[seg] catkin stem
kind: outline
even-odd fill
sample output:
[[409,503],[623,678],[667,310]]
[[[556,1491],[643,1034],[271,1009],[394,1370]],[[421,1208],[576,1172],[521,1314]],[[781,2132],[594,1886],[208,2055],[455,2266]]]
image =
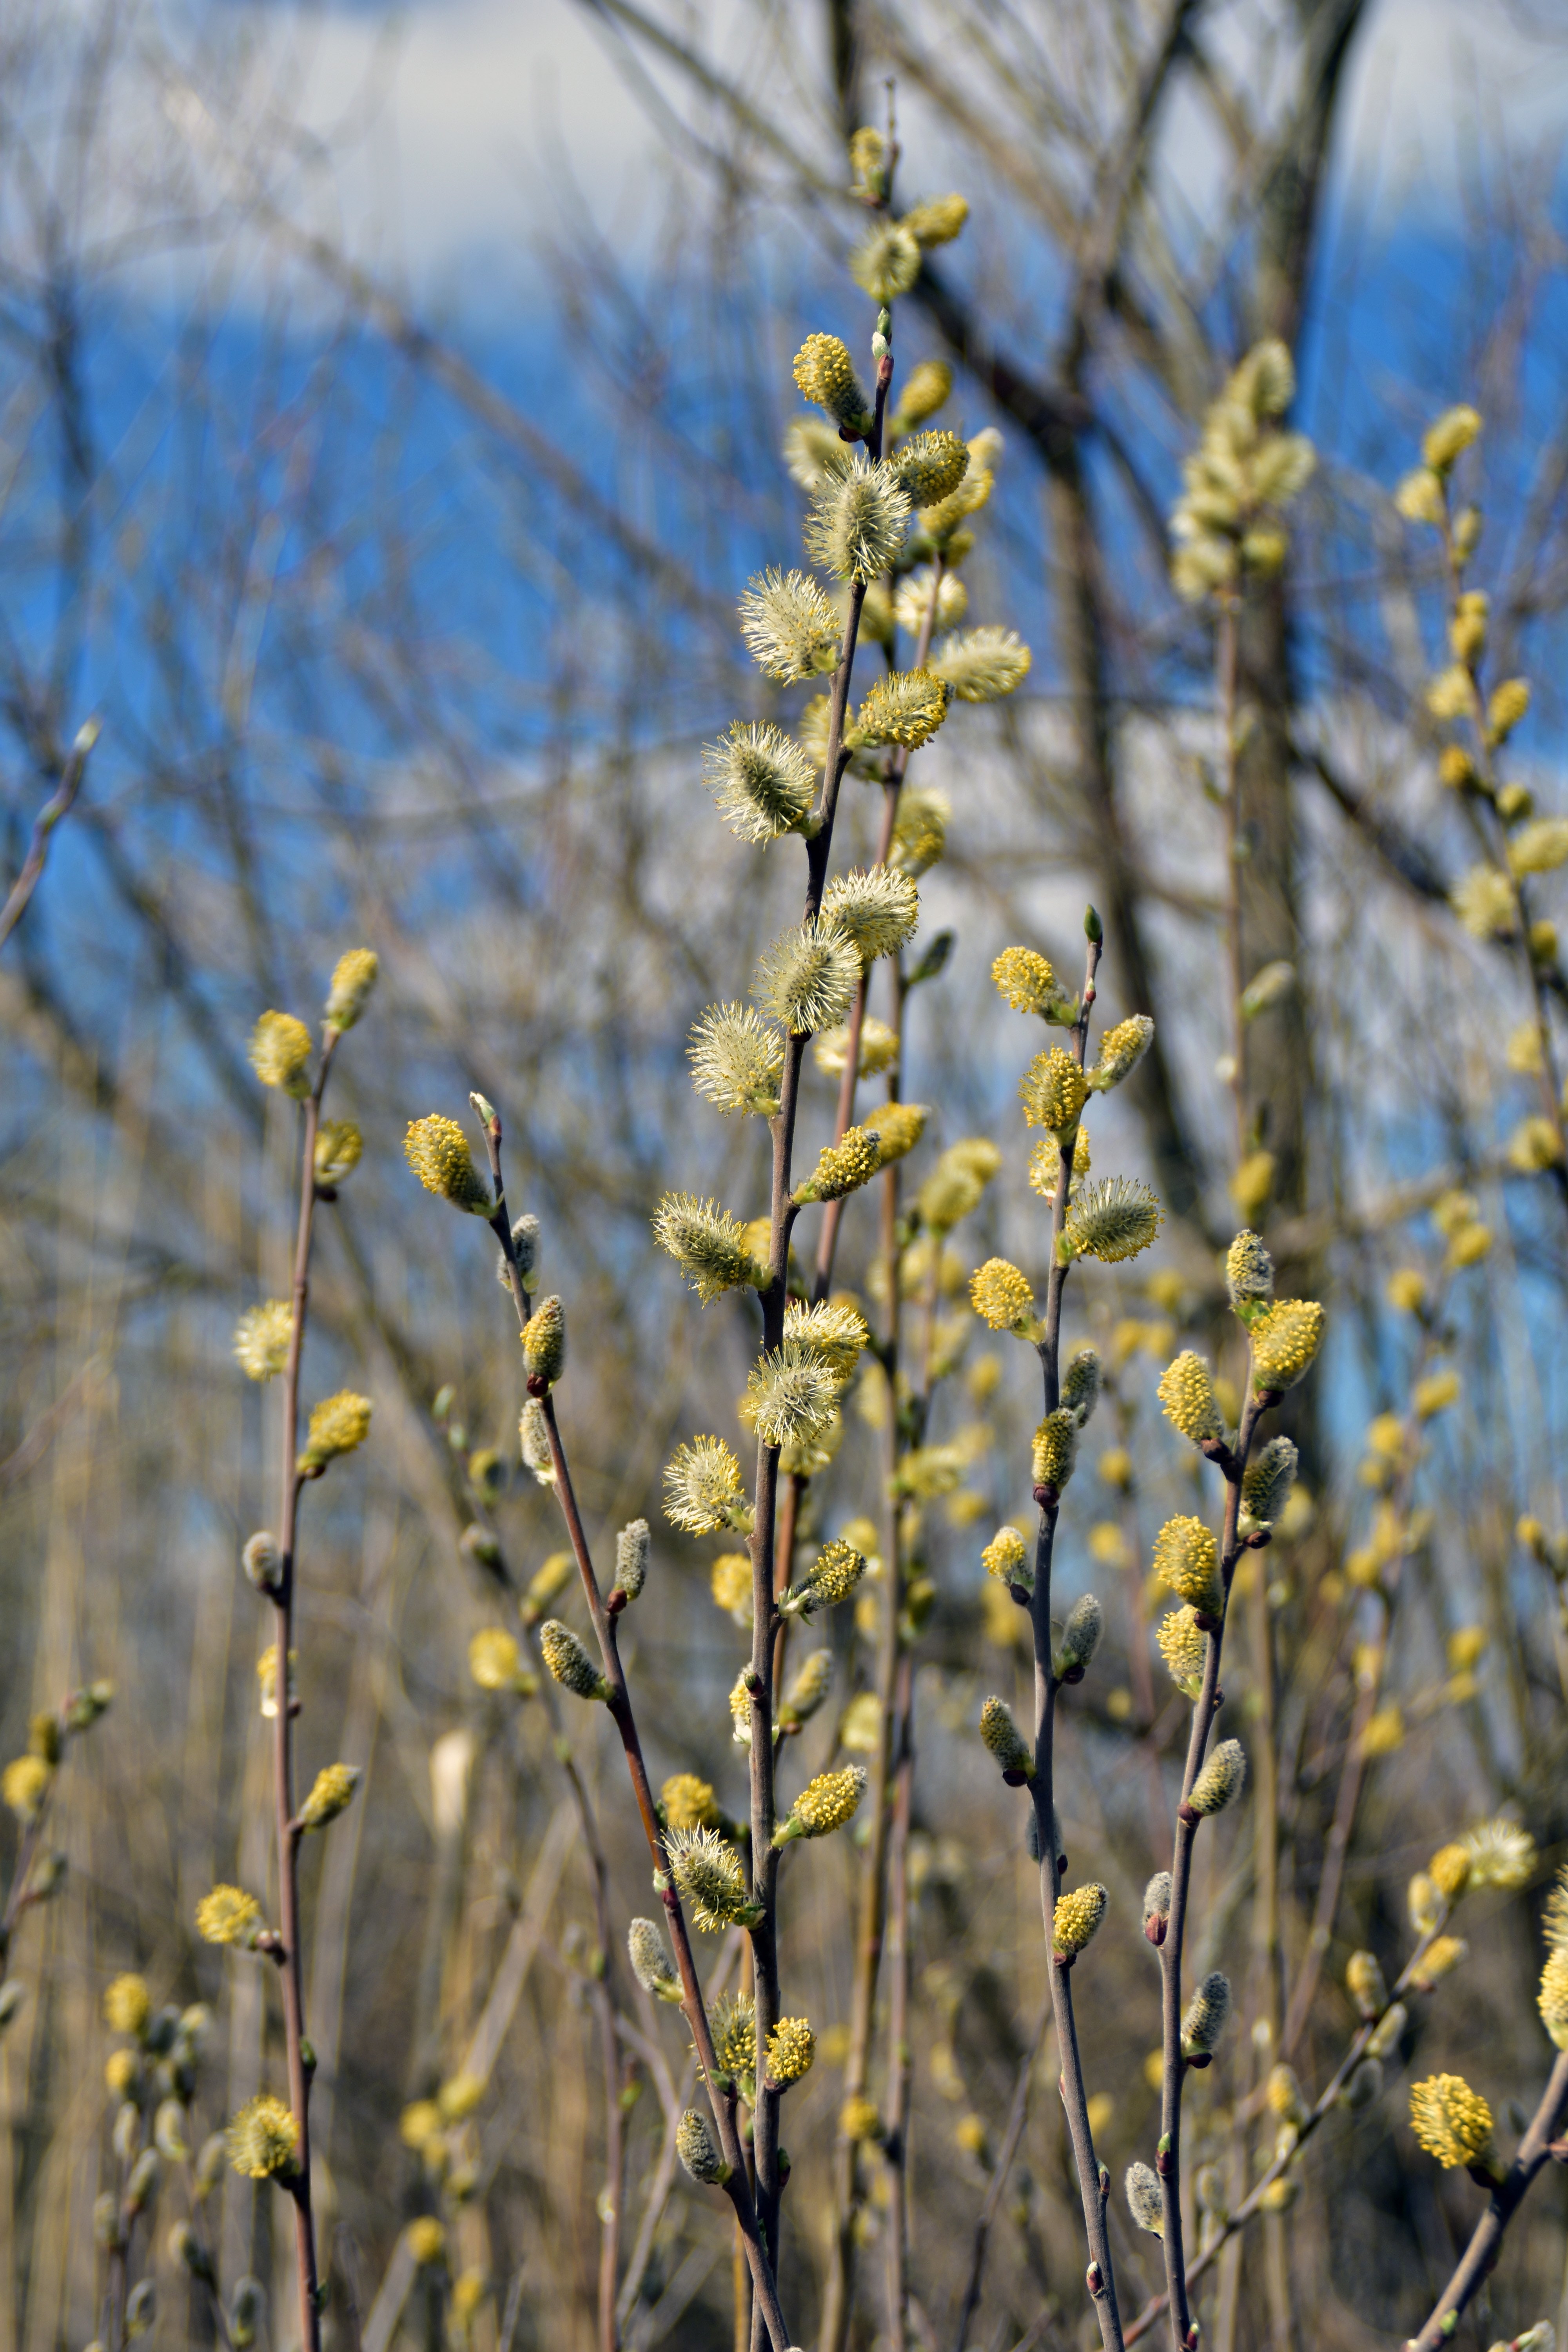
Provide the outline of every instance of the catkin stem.
[[[684,1912],[672,1881],[616,1640],[616,1621],[605,1607],[576,1500],[551,1394],[541,1399],[559,1501],[597,1638],[605,1677],[612,1690],[608,1706],[620,1736],[638,1811],[658,1879],[683,1991],[682,2009],[693,2034],[719,2130],[721,2152],[730,2170],[725,2187],[743,2238],[756,2294],[774,2352],[789,2352],[789,2344],[770,2264],[762,2245],[736,2122],[736,2097],[715,2090],[718,2063]],[[526,1319],[527,1303],[504,1211],[499,1208],[495,1221],[520,1320]],[[500,1125],[498,1117],[486,1131],[498,1201],[501,1200]]]
[[721,2153],[731,2170],[725,2187],[745,2239],[754,2289],[774,2352],[790,2352],[769,2258],[763,2250],[736,2122],[736,2097],[717,2092],[713,2083],[720,2071],[684,1913],[672,1881],[616,1640],[616,1621],[605,1609],[581,1519],[551,1394],[541,1400],[559,1499],[599,1644],[604,1672],[611,1688],[608,1707],[620,1736],[637,1808],[657,1875],[666,1883],[662,1899],[683,1991],[682,2007],[693,2033],[720,2135]]
[[[1054,1913],[1060,1888],[1054,1804],[1054,1729],[1058,1682],[1054,1670],[1051,1629],[1051,1577],[1058,1504],[1051,1498],[1040,1505],[1037,1534],[1035,1583],[1030,1607],[1034,1653],[1035,1700],[1035,1772],[1031,1786],[1036,1816],[1045,1943],[1061,2072],[1060,2085],[1078,2177],[1090,2258],[1088,2281],[1105,2352],[1121,2352],[1122,2337],[1106,2214],[1106,2184],[1094,2151],[1077,2035],[1069,1968],[1059,1963],[1054,1948]],[[1056,1412],[1060,1402],[1060,1324],[1068,1270],[1056,1250],[1067,1221],[1071,1160],[1063,1150],[1053,1211],[1051,1253],[1040,1354],[1046,1412]],[[1080,1069],[1084,1065],[1100,949],[1091,939],[1087,949],[1085,983],[1080,1010],[1070,1033],[1070,1049]]]
[[[1301,2126],[1293,2146],[1279,2154],[1255,2183],[1249,2193],[1226,2218],[1210,2243],[1196,2256],[1185,2273],[1188,2288],[1195,2286],[1219,2257],[1226,2245],[1258,2213],[1267,2210],[1268,2191],[1286,2174],[1300,2148],[1336,2109],[1347,2084],[1360,2063],[1379,2024],[1414,1982],[1426,1953],[1442,1930],[1441,1923],[1424,1933],[1378,2013],[1359,2026],[1341,2061]],[[1169,2304],[1167,2294],[1152,2297],[1125,2332],[1127,2351],[1144,2337]]]
[[[853,1121],[861,1040],[868,999],[870,967],[862,972],[849,1024],[845,1068],[841,1077],[835,1128],[835,1142],[840,1142]],[[901,788],[906,777],[910,752],[907,744],[895,747],[884,782],[884,800],[876,865],[885,867],[890,856]],[[813,1290],[814,1299],[819,1302],[827,1297],[831,1285],[838,1234],[845,1203],[842,1196],[826,1205],[820,1230]],[[929,658],[938,597],[945,570],[945,557],[939,552],[934,561],[932,593],[917,641],[914,667],[923,667]],[[902,1047],[901,1022],[893,1024]]]
[[908,2017],[910,1987],[909,1864],[914,1763],[913,1720],[913,1662],[906,1647],[900,1661],[896,1691],[891,1836],[889,1859],[888,1937],[889,1992],[886,2137],[883,2148],[889,2168],[888,2255],[889,2333],[890,2352],[907,2352],[909,2313],[909,2142],[911,2067]]
[[300,1188],[292,1276],[290,1339],[284,1373],[279,1531],[279,1575],[274,1596],[274,1685],[276,1710],[273,1748],[274,1807],[279,1855],[280,1968],[289,2102],[299,2134],[289,2186],[295,2215],[296,2271],[303,2352],[320,2352],[321,2336],[316,2247],[312,2210],[309,2116],[310,2078],[305,2061],[301,1938],[299,1912],[298,1852],[300,1836],[293,1802],[293,1701],[289,1666],[294,1630],[298,1512],[303,1480],[298,1468],[300,1365],[308,1307],[316,1189],[315,1149],[323,1099],[339,1032],[327,1026],[316,1084],[302,1104]]
[[[1180,2139],[1182,2091],[1187,2064],[1181,2053],[1182,1961],[1197,1817],[1185,1815],[1185,1804],[1202,1765],[1219,1700],[1219,1676],[1224,1633],[1223,1620],[1219,1631],[1208,1634],[1203,1684],[1194,1710],[1173,1844],[1171,1904],[1165,1938],[1161,1949],[1163,1990],[1163,2051],[1161,2175],[1164,2229],[1163,2245],[1172,2337],[1177,2352],[1188,2352],[1192,2326],[1187,2291],[1181,2204]],[[1240,1549],[1238,1535],[1241,1485],[1261,1408],[1251,1382],[1249,1363],[1248,1385],[1237,1445],[1226,1467],[1226,1485],[1220,1552],[1220,1570],[1227,1601]]]

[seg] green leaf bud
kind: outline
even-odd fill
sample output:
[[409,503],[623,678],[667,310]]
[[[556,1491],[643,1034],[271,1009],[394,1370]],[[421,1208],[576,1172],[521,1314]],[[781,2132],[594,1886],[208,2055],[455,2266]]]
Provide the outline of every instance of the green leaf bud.
[[676,2147],[680,2161],[693,2179],[705,2185],[721,2186],[729,2179],[731,2168],[722,2158],[715,2146],[707,2122],[695,2109],[689,2109],[682,2116],[677,2132]]
[[1135,2162],[1128,2168],[1124,2181],[1124,2192],[1131,2219],[1140,2230],[1163,2238],[1164,2230],[1163,2192],[1158,2177],[1152,2168],[1141,2162]]
[[1002,1769],[1004,1780],[1015,1787],[1033,1779],[1035,1771],[1034,1759],[1005,1702],[994,1695],[984,1701],[980,1717],[980,1730],[984,1742]]
[[1086,1347],[1075,1351],[1061,1382],[1061,1408],[1075,1413],[1080,1430],[1092,1415],[1101,1391],[1102,1369],[1099,1354],[1093,1348]]
[[1219,1812],[1238,1795],[1245,1782],[1247,1768],[1246,1754],[1238,1740],[1228,1739],[1218,1745],[1198,1772],[1186,1801],[1191,1812],[1204,1818]]
[[341,1033],[352,1028],[359,1021],[375,984],[379,969],[377,955],[367,949],[348,950],[336,963],[324,1012],[325,1025]]
[[1211,2053],[1228,2019],[1231,2007],[1230,1983],[1223,1972],[1215,1971],[1206,1976],[1195,1990],[1186,2008],[1181,2025],[1181,2047],[1183,2055],[1188,2059]]
[[1073,1682],[1080,1681],[1093,1656],[1103,1631],[1103,1612],[1097,1596],[1086,1591],[1074,1601],[1063,1626],[1060,1642],[1053,1662],[1053,1669],[1058,1680]]
[[624,1594],[628,1602],[638,1599],[645,1584],[651,1548],[651,1535],[647,1520],[638,1517],[618,1531],[616,1540],[615,1590]]
[[1257,1234],[1246,1229],[1236,1235],[1226,1255],[1226,1276],[1230,1304],[1244,1323],[1251,1324],[1259,1311],[1273,1302],[1275,1272],[1271,1255]]
[[680,1983],[658,1926],[651,1919],[640,1917],[631,1920],[627,1936],[628,1957],[636,1980],[654,1998],[678,2005],[683,1997]]
[[564,1365],[566,1341],[563,1307],[558,1296],[545,1297],[522,1328],[521,1340],[527,1374],[531,1381],[537,1381],[550,1388],[561,1379]]
[[607,1701],[610,1696],[609,1683],[575,1633],[560,1621],[547,1620],[539,1627],[540,1648],[551,1675],[559,1685],[586,1701]]

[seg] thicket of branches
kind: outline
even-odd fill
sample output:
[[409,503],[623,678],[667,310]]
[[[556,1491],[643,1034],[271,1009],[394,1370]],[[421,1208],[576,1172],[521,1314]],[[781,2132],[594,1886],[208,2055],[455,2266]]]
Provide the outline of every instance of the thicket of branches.
[[[1462,2075],[1486,2098],[1509,2164],[1550,2073],[1536,2011],[1562,1819],[1567,1660],[1558,1450],[1564,1246],[1557,912],[1564,551],[1558,160],[1458,132],[1453,234],[1370,228],[1333,169],[1361,0],[1057,12],[1044,29],[1005,10],[838,6],[788,27],[755,16],[749,66],[728,65],[685,21],[603,0],[595,22],[672,132],[663,231],[630,258],[564,205],[538,343],[516,363],[346,252],[333,226],[338,159],[296,134],[298,70],[277,43],[125,6],[17,14],[0,60],[1,610],[8,901],[0,975],[5,1024],[5,1376],[1,1433],[6,1759],[34,1755],[1,1831],[0,2352],[101,2339],[300,2340],[287,2193],[236,2171],[210,2137],[260,2090],[288,2099],[274,1970],[203,1938],[195,1911],[216,1885],[252,1893],[276,1926],[276,1722],[257,1706],[274,1613],[240,1567],[252,1530],[278,1526],[279,1384],[254,1388],[233,1357],[237,1318],[289,1297],[299,1108],[256,1080],[247,1045],[268,1007],[317,1027],[340,950],[367,944],[381,964],[363,1020],[335,1054],[326,1115],[353,1121],[363,1154],[317,1216],[303,1399],[372,1401],[371,1433],[307,1484],[295,1801],[345,1759],[362,1775],[338,1820],[300,1843],[301,1977],[323,2331],[334,2345],[750,2341],[750,2299],[728,2210],[679,2169],[679,2116],[701,2096],[688,2033],[627,1965],[626,1933],[658,1905],[617,1741],[531,1654],[557,1615],[587,1642],[556,1495],[519,1456],[523,1366],[480,1231],[438,1223],[404,1156],[407,1125],[474,1091],[501,1113],[510,1218],[540,1221],[528,1307],[559,1295],[570,1333],[558,1416],[602,1584],[619,1528],[646,1517],[654,1558],[642,1597],[616,1622],[654,1793],[678,1773],[747,1820],[752,1794],[728,1696],[751,1634],[732,1557],[743,1530],[694,1542],[664,1516],[665,1465],[697,1432],[745,1446],[737,1402],[764,1331],[751,1303],[698,1309],[649,1221],[667,1192],[715,1197],[743,1220],[767,1213],[771,1147],[693,1107],[688,1032],[704,1006],[742,995],[760,953],[801,918],[792,843],[748,847],[714,822],[702,748],[737,718],[793,727],[814,688],[776,688],[746,659],[735,599],[762,565],[799,563],[794,355],[808,332],[841,334],[869,386],[877,305],[842,266],[880,215],[846,160],[894,85],[902,148],[889,218],[952,187],[970,216],[956,240],[927,244],[894,308],[891,401],[928,362],[952,369],[951,425],[995,484],[963,565],[964,624],[1009,625],[1033,649],[1014,693],[953,708],[905,789],[940,791],[946,849],[919,877],[921,928],[868,1009],[902,1024],[897,1087],[928,1125],[897,1177],[845,1202],[832,1282],[888,1337],[889,1250],[914,1253],[896,1413],[873,1351],[844,1402],[832,1465],[792,1496],[797,1576],[833,1537],[881,1562],[883,1576],[786,1645],[784,1682],[808,1645],[832,1653],[831,1688],[784,1748],[780,1787],[869,1767],[860,1824],[784,1856],[779,1967],[816,2035],[783,2111],[791,2163],[777,2252],[791,2340],[954,2347],[1080,2341],[1087,2246],[1029,1807],[1000,1788],[975,1728],[994,1693],[1033,1728],[1029,1620],[980,1559],[998,1527],[1039,1525],[1033,1358],[969,1308],[969,1277],[1016,1262],[1047,1306],[1051,1211],[1030,1186],[1022,1039],[990,969],[1010,946],[1081,991],[1085,900],[1104,934],[1089,1064],[1105,1029],[1152,1015],[1154,1043],[1115,1094],[1093,1101],[1091,1180],[1146,1181],[1164,1221],[1152,1250],[1073,1272],[1061,1364],[1091,1343],[1105,1389],[1063,1496],[1052,1592],[1058,1618],[1091,1591],[1104,1613],[1092,1665],[1060,1696],[1054,1794],[1068,1885],[1103,1884],[1106,1920],[1070,1975],[1121,2329],[1166,2291],[1121,2192],[1160,2137],[1161,1964],[1139,1929],[1145,1882],[1169,1865],[1192,1706],[1155,1646],[1149,1579],[1168,1520],[1216,1523],[1220,1476],[1171,1431],[1160,1377],[1185,1349],[1213,1363],[1220,1422],[1241,1418],[1247,1345],[1222,1255],[1239,1224],[1264,1236],[1282,1295],[1321,1300],[1328,1337],[1264,1432],[1300,1449],[1300,1482],[1271,1542],[1242,1552],[1215,1737],[1240,1738],[1246,1794],[1197,1837],[1183,1991],[1223,1970],[1234,2013],[1182,2113],[1194,2314],[1223,2350],[1414,2336],[1488,2208],[1462,2166],[1444,2169],[1414,2135],[1411,2086]],[[1173,587],[1184,464],[1238,363],[1262,345],[1293,353],[1311,479],[1261,514],[1199,524],[1284,531],[1233,598],[1211,555]],[[1468,2299],[1457,2341],[1518,2337],[1559,2317],[1568,2270],[1550,2165],[1513,2216],[1491,2284]],[[834,827],[835,872],[875,866],[889,805],[887,748],[857,753]],[[924,1260],[905,1218],[976,1138],[998,1170]],[[832,1140],[842,1089],[807,1050],[795,1183]],[[742,1933],[698,1938],[710,1991],[751,1967]],[[889,1517],[889,1446],[944,1454]],[[1445,411],[1478,412],[1423,478],[1421,437]],[[868,1972],[867,1889],[886,1888],[891,1925]],[[1416,1955],[1393,2027],[1363,2017]],[[1503,1832],[1410,1888],[1477,1823]],[[824,1208],[795,1237],[809,1292]],[[1527,679],[1529,718],[1509,725],[1498,687]]]

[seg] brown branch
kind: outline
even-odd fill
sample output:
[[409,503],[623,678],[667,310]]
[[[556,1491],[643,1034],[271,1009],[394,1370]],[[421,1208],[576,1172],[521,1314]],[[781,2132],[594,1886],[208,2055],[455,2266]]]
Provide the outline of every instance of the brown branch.
[[279,1853],[279,1910],[278,1962],[282,1993],[289,2102],[299,2136],[289,2182],[295,2215],[296,2270],[301,2342],[307,2352],[320,2352],[321,2336],[316,2246],[311,2206],[309,2110],[310,2074],[305,2057],[301,1937],[299,1913],[299,1846],[303,1832],[293,1804],[293,1733],[295,1705],[288,1673],[294,1625],[298,1507],[304,1479],[298,1462],[300,1364],[309,1303],[310,1261],[316,1199],[315,1149],[321,1106],[339,1033],[328,1025],[315,1084],[302,1104],[300,1197],[292,1276],[290,1336],[283,1382],[278,1581],[273,1589],[275,1725],[273,1747],[273,1792]]
[[[1038,1509],[1034,1588],[1029,1605],[1034,1650],[1035,1752],[1031,1792],[1035,1810],[1045,1942],[1061,2071],[1060,2085],[1078,2178],[1089,2253],[1087,2281],[1105,2352],[1122,2352],[1122,2336],[1107,2222],[1109,2179],[1095,2156],[1076,2030],[1069,1961],[1055,1952],[1054,1922],[1062,1877],[1054,1801],[1054,1729],[1059,1681],[1055,1669],[1051,1619],[1051,1577],[1059,1498],[1054,1487],[1036,1488]],[[1044,1333],[1039,1345],[1046,1413],[1059,1407],[1060,1312],[1069,1267],[1058,1248],[1065,1228],[1076,1128],[1061,1149],[1053,1212]],[[1083,1067],[1100,950],[1099,938],[1091,933],[1087,950],[1085,983],[1079,1010],[1070,1033],[1072,1056]]]
[[[1186,2269],[1189,2291],[1205,2274],[1229,2240],[1260,2211],[1267,2209],[1268,2192],[1287,2172],[1295,2157],[1335,2107],[1383,2020],[1414,1981],[1421,1963],[1447,1919],[1425,1932],[1382,2008],[1359,2027],[1341,2062],[1290,2145],[1276,2156],[1242,2202],[1226,2216],[1216,2235]],[[1126,2332],[1125,2342],[1129,2352],[1167,2308],[1168,2295],[1152,2297]]]
[[[608,1610],[597,1581],[550,1391],[539,1398],[547,1432],[556,1492],[598,1642],[609,1695],[607,1705],[620,1737],[636,1801],[660,1892],[682,1987],[682,2009],[692,2032],[729,2171],[724,2186],[743,2237],[755,2293],[775,2352],[790,2352],[770,2263],[763,2247],[737,2125],[735,2091],[720,2070],[684,1912],[671,1874],[616,1639],[616,1620]],[[500,1163],[501,1121],[493,1108],[484,1127],[498,1202],[492,1221],[508,1264],[510,1287],[521,1319],[526,1319],[527,1295],[522,1286],[505,1211]]]
[[1568,2053],[1555,2060],[1545,2091],[1503,2180],[1500,2183],[1459,2263],[1423,2329],[1405,2347],[1405,2352],[1437,2352],[1452,2338],[1458,2321],[1497,2262],[1502,2238],[1516,2210],[1546,2162],[1559,2152],[1551,2145],[1568,2099]]
[[[1193,1853],[1199,1821],[1186,1803],[1204,1760],[1208,1738],[1221,1698],[1219,1678],[1225,1620],[1208,1634],[1204,1679],[1194,1710],[1174,1841],[1170,1912],[1161,1955],[1163,1979],[1163,2053],[1162,2127],[1157,2166],[1162,2186],[1168,2302],[1176,2352],[1191,2352],[1192,2324],[1188,2306],[1180,2194],[1181,2097],[1187,2063],[1181,2050],[1181,1970]],[[1220,1553],[1220,1570],[1227,1601],[1241,1546],[1238,1535],[1241,1481],[1262,1407],[1251,1383],[1249,1361],[1248,1388],[1236,1447],[1224,1465],[1226,1486]]]

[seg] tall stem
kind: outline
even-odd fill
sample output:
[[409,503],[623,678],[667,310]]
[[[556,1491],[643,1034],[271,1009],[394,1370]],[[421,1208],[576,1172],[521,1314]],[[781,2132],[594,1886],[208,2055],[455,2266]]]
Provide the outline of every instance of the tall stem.
[[889,2258],[889,2334],[890,2352],[908,2352],[909,2133],[911,2063],[908,2020],[910,1980],[909,1916],[909,1864],[914,1759],[912,1660],[906,1647],[900,1659],[895,1696],[896,1722],[891,1835],[889,1867],[889,1958],[888,2077],[885,2152],[889,2167],[888,2254]]
[[[886,1925],[889,1787],[903,1593],[900,1510],[896,1481],[900,1447],[897,1401],[900,1332],[899,1219],[899,1166],[895,1162],[883,1176],[879,1252],[889,1325],[879,1353],[889,1400],[887,1434],[887,1504],[883,1539],[883,1574],[877,1663],[878,1739],[870,1759],[868,1801],[869,1837],[861,1872],[855,1943],[849,2043],[843,2084],[845,2105],[866,2098],[877,1994]],[[854,2293],[855,2249],[863,2195],[858,2143],[841,2128],[835,2151],[832,2205],[834,2219],[821,2337],[822,2352],[842,2352],[848,2332]],[[901,1031],[903,1000],[894,963],[895,1025]]]
[[[852,1011],[836,1117],[835,1141],[841,1140],[853,1120],[862,1036],[868,998],[870,970],[863,971]],[[902,785],[906,778],[910,752],[907,744],[895,747],[884,781],[884,802],[876,864],[885,867],[891,852]],[[845,1201],[841,1198],[826,1204],[821,1224],[813,1294],[817,1302],[827,1297]],[[940,592],[945,571],[945,557],[939,552],[934,561],[931,596],[917,640],[913,667],[922,667],[929,658]]]
[[304,1481],[298,1467],[300,1367],[308,1307],[316,1189],[315,1153],[321,1110],[339,1033],[328,1025],[316,1084],[302,1105],[300,1195],[292,1276],[290,1339],[284,1373],[279,1494],[279,1579],[274,1591],[274,1685],[276,1709],[273,1751],[274,1805],[279,1885],[279,1963],[282,1992],[289,2102],[298,2132],[294,2170],[289,2180],[295,2213],[296,2268],[301,2343],[305,2352],[319,2352],[321,2338],[317,2260],[312,2210],[309,2119],[310,2074],[306,2064],[298,1870],[300,1832],[293,1801],[293,1727],[298,1704],[290,1688],[289,1658],[293,1647],[299,1500]]
[[[1182,1966],[1194,1848],[1198,1822],[1187,1801],[1204,1760],[1210,1731],[1222,1697],[1219,1682],[1224,1619],[1207,1636],[1204,1679],[1194,1710],[1174,1838],[1171,1906],[1161,1957],[1163,1978],[1163,2050],[1162,2129],[1157,2162],[1162,2185],[1164,2230],[1163,2245],[1172,2337],[1177,2352],[1191,2352],[1194,2340],[1189,2309],[1181,2208],[1180,2137],[1182,2092],[1187,2063],[1181,2052]],[[1227,1601],[1240,1548],[1238,1533],[1241,1479],[1262,1407],[1250,1381],[1236,1448],[1225,1465],[1226,1484],[1219,1568]]]
[[[1122,2336],[1107,2221],[1109,2175],[1099,2163],[1093,2147],[1071,1990],[1071,1960],[1057,1954],[1054,1942],[1054,1914],[1061,1888],[1061,1868],[1055,1827],[1054,1779],[1055,1713],[1060,1684],[1054,1668],[1051,1619],[1052,1564],[1060,1498],[1053,1487],[1036,1489],[1038,1510],[1034,1590],[1030,1602],[1035,1675],[1035,1772],[1030,1785],[1035,1808],[1044,1935],[1061,2070],[1060,2085],[1078,2178],[1090,2258],[1086,2276],[1105,2352],[1121,2352]],[[1044,1330],[1039,1348],[1046,1413],[1057,1411],[1060,1401],[1060,1328],[1068,1266],[1058,1254],[1068,1210],[1076,1130],[1062,1144],[1053,1211]],[[1100,950],[1092,939],[1087,951],[1085,984],[1080,1009],[1070,1033],[1070,1050],[1080,1069],[1084,1063]]]
[[[616,1618],[607,1607],[597,1581],[550,1391],[538,1396],[545,1425],[556,1492],[596,1636],[610,1696],[607,1704],[620,1737],[636,1801],[661,1897],[682,1989],[681,2007],[691,2031],[711,2104],[728,2175],[724,2186],[743,2240],[756,2298],[774,2352],[789,2352],[789,2341],[770,2263],[763,2248],[737,2124],[735,2092],[716,2087],[721,2078],[684,1911],[673,1882],[618,1648]],[[521,1325],[527,1318],[528,1305],[505,1209],[500,1160],[501,1122],[493,1110],[485,1127],[497,1205],[491,1223],[507,1265],[510,1286]]]

